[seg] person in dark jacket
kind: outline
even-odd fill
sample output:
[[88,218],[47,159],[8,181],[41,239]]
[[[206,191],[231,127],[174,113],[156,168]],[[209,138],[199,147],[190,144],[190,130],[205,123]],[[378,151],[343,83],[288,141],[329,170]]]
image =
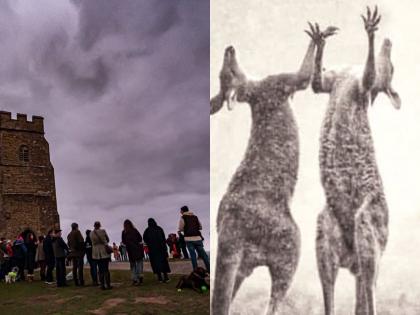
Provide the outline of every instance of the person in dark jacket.
[[69,249],[67,245],[61,236],[61,230],[55,230],[54,234],[55,234],[52,240],[53,250],[56,262],[56,275],[57,287],[63,287],[68,286],[66,282],[66,269],[65,260]]
[[27,281],[32,282],[34,278],[35,261],[36,249],[36,240],[35,236],[32,231],[27,231],[27,232],[24,238],[24,242],[27,249],[26,256],[26,266],[28,271],[27,276]]
[[98,264],[96,260],[92,258],[92,242],[90,236],[91,230],[86,230],[85,246],[85,250],[88,262],[90,266],[90,272],[92,280],[92,285],[97,287],[98,283]]
[[52,240],[54,236],[54,232],[53,230],[49,230],[47,235],[44,240],[43,245],[45,255],[46,271],[46,283],[49,284],[54,284],[53,273],[55,266],[55,258],[53,250],[52,241]]
[[122,232],[122,243],[124,243],[127,251],[130,264],[130,268],[132,275],[133,285],[140,285],[143,281],[143,261],[144,255],[143,244],[143,240],[141,235],[138,230],[134,227],[131,221],[127,219],[124,222],[124,229]]
[[193,212],[192,213],[186,205],[180,208],[181,217],[179,223],[179,227],[178,231],[184,234],[185,241],[189,252],[192,264],[193,270],[197,269],[197,258],[196,251],[198,256],[202,258],[208,272],[210,273],[210,262],[207,254],[205,250],[204,251],[203,238],[201,232],[202,226],[197,216],[195,216]]
[[26,259],[27,249],[24,243],[23,237],[20,234],[15,241],[14,240],[12,248],[13,254],[13,266],[17,266],[19,270],[18,273],[17,278],[20,282],[25,280],[25,275],[24,271],[25,263]]
[[[156,221],[151,217],[148,221],[148,228],[144,231],[143,238],[144,242],[148,245],[149,251],[149,257],[153,272],[157,275],[159,282],[169,282],[168,272],[170,274],[170,269],[168,261],[168,252],[166,242],[165,234],[162,228],[157,225]],[[163,274],[163,280],[162,277],[162,272]]]
[[68,257],[72,262],[73,271],[72,269],[73,279],[76,286],[84,286],[83,268],[84,262],[84,255],[85,253],[84,248],[85,246],[83,237],[79,229],[77,223],[71,223],[71,229],[72,229],[67,238],[68,241],[69,253]]

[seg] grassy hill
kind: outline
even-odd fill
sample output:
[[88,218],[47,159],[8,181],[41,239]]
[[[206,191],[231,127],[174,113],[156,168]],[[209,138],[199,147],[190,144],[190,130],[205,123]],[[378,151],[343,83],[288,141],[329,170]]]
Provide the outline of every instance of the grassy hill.
[[[76,287],[69,281],[70,286],[65,288],[57,288],[53,286],[49,286],[40,281],[36,281],[32,283],[17,283],[10,285],[0,282],[0,315],[19,314],[25,315],[46,314],[62,315],[67,314],[89,314],[104,315],[115,314],[122,315],[126,314],[157,315],[173,314],[192,315],[210,314],[209,309],[209,293],[200,294],[186,288],[179,293],[175,287],[181,275],[171,275],[171,281],[167,284],[158,283],[152,273],[146,273],[143,286],[135,287],[131,285],[130,270],[111,270],[111,276],[113,289],[104,291],[92,286]],[[90,278],[85,270],[86,280]]]

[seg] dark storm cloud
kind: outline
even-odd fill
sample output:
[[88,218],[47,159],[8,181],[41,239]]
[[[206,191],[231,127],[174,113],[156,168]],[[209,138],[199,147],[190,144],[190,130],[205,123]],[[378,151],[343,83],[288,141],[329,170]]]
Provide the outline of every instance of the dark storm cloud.
[[145,41],[152,41],[162,34],[171,29],[179,21],[178,8],[179,4],[174,1],[149,1],[125,0],[122,6],[121,1],[109,1],[105,2],[101,0],[83,1],[77,0],[73,2],[80,8],[80,26],[79,39],[82,47],[87,50],[91,49],[94,44],[106,36],[117,35],[122,35],[132,40],[140,42]]
[[0,95],[1,109],[45,116],[46,133],[56,174],[57,198],[64,229],[73,221],[78,221],[83,229],[91,226],[94,220],[101,219],[114,238],[118,242],[122,220],[129,217],[143,230],[148,217],[155,217],[168,233],[176,230],[179,206],[189,204],[201,217],[207,238],[209,229],[209,129],[208,106],[209,66],[209,3],[205,1],[65,1],[43,0],[35,4],[28,1],[0,1],[0,44],[2,48],[0,63]]

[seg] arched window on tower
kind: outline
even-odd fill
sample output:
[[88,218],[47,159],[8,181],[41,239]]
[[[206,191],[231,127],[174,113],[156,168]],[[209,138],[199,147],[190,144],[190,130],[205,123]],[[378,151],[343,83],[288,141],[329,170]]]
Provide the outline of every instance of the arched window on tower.
[[23,162],[29,162],[29,150],[27,146],[26,145],[22,145],[20,148],[19,153],[19,160]]

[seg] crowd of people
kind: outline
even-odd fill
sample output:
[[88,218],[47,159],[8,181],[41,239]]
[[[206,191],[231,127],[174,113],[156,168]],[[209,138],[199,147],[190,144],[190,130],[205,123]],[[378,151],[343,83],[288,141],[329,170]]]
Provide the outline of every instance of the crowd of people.
[[[170,258],[179,259],[189,259],[189,255],[187,250],[185,241],[183,233],[178,232],[178,236],[176,233],[170,233],[166,239],[166,243],[168,247],[169,255]],[[118,246],[114,241],[112,247],[113,251],[112,255],[115,262],[129,262],[126,245],[121,242]],[[149,260],[149,250],[148,246],[144,242],[143,249],[144,260]]]
[[[166,239],[166,243],[168,247],[169,255],[170,258],[179,259],[189,259],[189,255],[188,253],[183,233],[178,232],[178,236],[176,233],[170,233]],[[115,262],[127,262],[129,261],[127,253],[126,245],[121,242],[118,246],[114,241],[112,246],[113,252],[112,254]],[[144,260],[149,260],[149,249],[147,244],[143,244],[143,250]]]
[[52,229],[44,236],[36,237],[32,231],[28,230],[22,233],[13,241],[0,238],[0,282],[13,270],[17,273],[16,281],[34,281],[34,270],[39,267],[40,280],[50,285],[56,283],[57,287],[68,287],[66,276],[66,262],[70,262],[72,266],[72,278],[76,286],[85,286],[83,271],[86,257],[93,286],[100,286],[102,290],[112,289],[109,265],[113,254],[116,261],[128,261],[130,265],[131,275],[133,285],[140,285],[143,281],[143,259],[149,260],[154,274],[156,274],[159,282],[169,283],[169,275],[171,271],[168,259],[171,255],[174,258],[190,259],[194,270],[197,266],[197,255],[202,258],[208,272],[210,272],[210,264],[208,256],[204,249],[201,231],[202,227],[198,217],[191,212],[186,205],[180,208],[181,216],[178,227],[178,234],[172,233],[166,238],[163,230],[153,218],[148,219],[148,226],[142,235],[136,228],[130,220],[126,219],[123,224],[123,229],[119,246],[114,242],[110,245],[110,240],[106,231],[99,221],[95,222],[92,230],[86,230],[84,238],[77,223],[71,223],[71,231],[67,236],[67,243],[63,238],[61,229]]

